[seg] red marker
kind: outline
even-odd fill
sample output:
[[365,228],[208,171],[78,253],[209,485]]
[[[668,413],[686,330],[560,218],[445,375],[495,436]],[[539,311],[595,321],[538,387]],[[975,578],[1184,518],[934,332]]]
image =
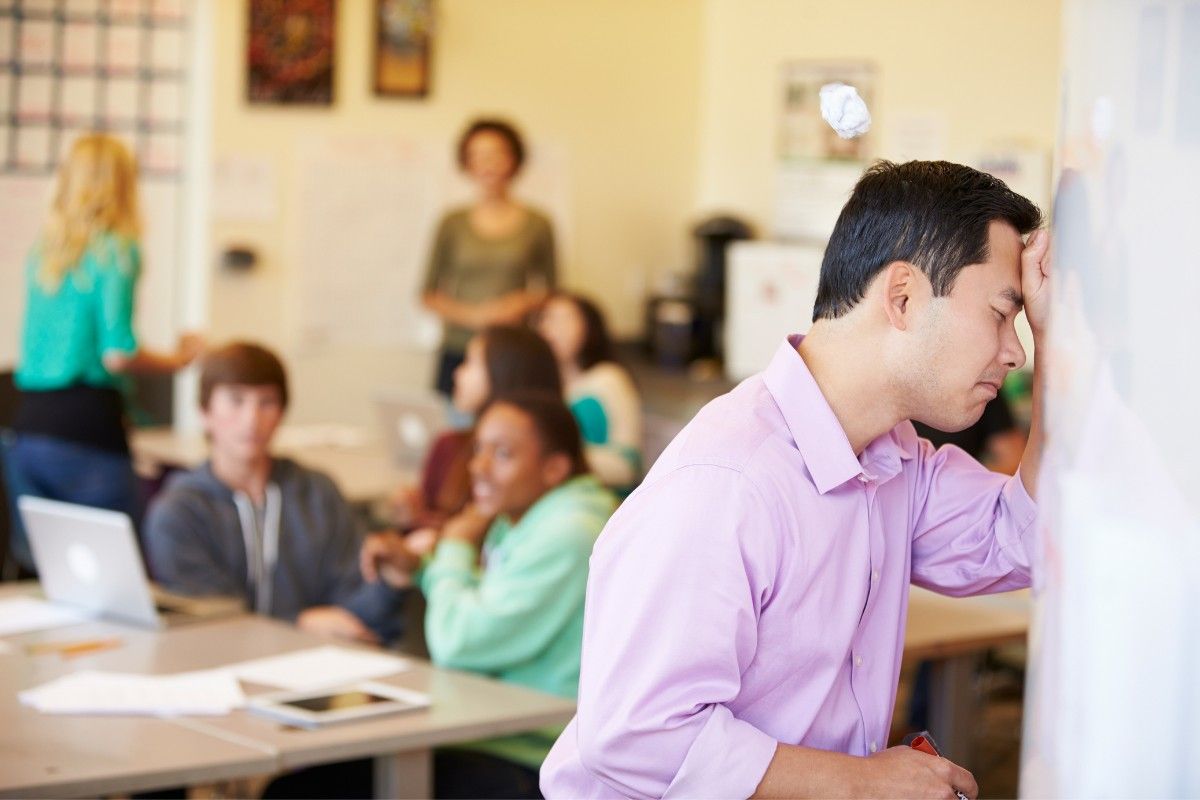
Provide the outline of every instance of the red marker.
[[[928,730],[907,735],[904,739],[902,743],[922,752],[935,757],[941,757],[940,751]],[[955,789],[958,800],[970,800],[967,796],[956,788]]]

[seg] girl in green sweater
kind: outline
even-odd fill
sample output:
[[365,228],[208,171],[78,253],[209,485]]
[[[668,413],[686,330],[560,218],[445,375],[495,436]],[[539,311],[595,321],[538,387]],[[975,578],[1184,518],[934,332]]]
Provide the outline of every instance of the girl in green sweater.
[[[560,398],[547,393],[524,392],[493,400],[478,421],[474,454],[470,463],[473,502],[439,531],[435,549],[422,565],[397,535],[382,534],[369,538],[362,552],[366,579],[403,583],[412,572],[427,598],[426,637],[433,661],[441,666],[466,670],[573,699],[578,687],[586,583],[592,546],[616,505],[615,497],[589,474],[577,424]],[[438,797],[537,797],[537,771],[560,728],[478,742],[460,749],[440,751],[435,762],[435,787]]]

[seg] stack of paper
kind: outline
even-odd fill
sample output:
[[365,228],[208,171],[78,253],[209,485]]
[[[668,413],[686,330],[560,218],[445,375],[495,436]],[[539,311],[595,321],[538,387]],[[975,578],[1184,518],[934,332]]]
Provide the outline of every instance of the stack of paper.
[[71,607],[52,603],[29,597],[14,597],[0,600],[0,636],[7,636],[39,630],[79,624],[86,621],[90,618],[85,612]]
[[170,716],[185,715],[224,715],[244,704],[245,699],[240,686],[232,674],[221,670],[211,670],[156,676],[86,670],[70,674],[19,694],[22,703],[45,713],[74,714]]
[[407,670],[410,666],[408,660],[389,654],[330,645],[303,650],[282,655],[248,661],[226,667],[231,674],[245,681],[284,689],[307,690],[340,685],[383,677]]

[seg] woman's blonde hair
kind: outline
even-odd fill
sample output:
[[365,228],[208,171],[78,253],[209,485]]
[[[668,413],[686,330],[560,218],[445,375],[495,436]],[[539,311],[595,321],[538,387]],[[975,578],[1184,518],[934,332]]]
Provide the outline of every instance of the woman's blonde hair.
[[97,133],[82,136],[76,140],[59,170],[54,198],[41,243],[41,260],[38,281],[47,292],[55,292],[66,274],[77,264],[94,237],[110,231],[135,240],[141,234],[137,192],[137,166],[134,158],[126,146],[112,136]]

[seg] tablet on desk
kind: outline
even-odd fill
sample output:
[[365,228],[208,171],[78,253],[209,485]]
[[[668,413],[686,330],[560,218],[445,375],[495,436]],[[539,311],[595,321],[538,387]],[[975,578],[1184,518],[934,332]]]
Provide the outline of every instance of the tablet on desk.
[[430,698],[423,693],[378,682],[366,681],[332,689],[282,692],[262,695],[249,699],[246,707],[252,712],[288,724],[308,728],[316,728],[328,725],[423,709],[430,705]]

